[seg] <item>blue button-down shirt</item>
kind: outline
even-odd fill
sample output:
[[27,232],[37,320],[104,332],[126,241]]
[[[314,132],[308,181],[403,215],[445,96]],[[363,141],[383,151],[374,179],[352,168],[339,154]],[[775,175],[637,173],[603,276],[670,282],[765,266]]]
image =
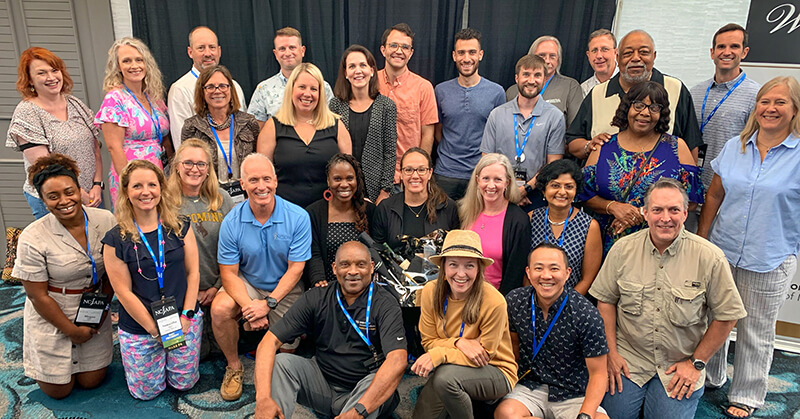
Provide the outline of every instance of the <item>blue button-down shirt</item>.
[[745,152],[741,153],[741,142],[738,136],[728,141],[719,155],[711,164],[714,172],[720,176],[726,194],[708,238],[723,250],[729,262],[734,266],[757,272],[768,272],[777,268],[788,256],[797,254],[800,249],[800,222],[796,219],[800,209],[800,149],[798,145],[800,138],[791,134],[780,144],[770,149],[762,162],[756,145],[757,132],[745,143]]

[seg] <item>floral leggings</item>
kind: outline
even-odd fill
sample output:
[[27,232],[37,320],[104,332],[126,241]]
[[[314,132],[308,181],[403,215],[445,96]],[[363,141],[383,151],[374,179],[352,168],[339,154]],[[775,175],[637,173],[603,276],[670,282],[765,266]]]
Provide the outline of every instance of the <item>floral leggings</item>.
[[128,333],[122,330],[118,332],[122,362],[129,391],[134,398],[142,400],[150,400],[158,396],[166,387],[167,382],[173,388],[183,391],[191,389],[197,382],[199,378],[199,358],[203,319],[203,313],[199,311],[192,321],[188,331],[185,336],[186,346],[172,351],[167,351],[163,348],[160,337],[154,338],[147,334],[141,335]]

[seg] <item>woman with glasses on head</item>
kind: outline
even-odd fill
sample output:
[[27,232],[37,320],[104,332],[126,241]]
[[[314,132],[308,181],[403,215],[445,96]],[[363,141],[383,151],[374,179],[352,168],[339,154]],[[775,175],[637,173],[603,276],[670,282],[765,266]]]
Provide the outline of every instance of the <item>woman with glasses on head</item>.
[[124,37],[114,42],[108,53],[103,89],[106,94],[94,121],[95,125],[101,128],[111,159],[111,165],[109,175],[109,190],[113,206],[116,201],[119,185],[119,174],[130,160],[143,159],[151,162],[162,169],[172,149],[169,137],[169,122],[164,97],[164,89],[161,72],[148,48],[141,40],[131,37]]
[[203,360],[212,348],[218,349],[213,337],[210,315],[210,306],[217,293],[222,286],[217,259],[217,247],[220,227],[224,218],[235,205],[227,192],[219,187],[215,167],[212,163],[212,151],[207,143],[197,138],[186,138],[181,142],[171,166],[173,173],[167,180],[167,187],[171,195],[179,198],[179,214],[189,218],[196,239],[199,257],[199,265],[200,281],[197,299],[204,314],[203,330],[200,356]]
[[239,182],[239,173],[240,163],[245,156],[255,151],[259,130],[258,123],[252,115],[241,111],[238,95],[232,93],[234,83],[231,75],[227,68],[220,64],[202,69],[197,80],[194,99],[196,114],[185,121],[181,134],[181,141],[191,138],[196,138],[207,143],[211,151],[211,160],[221,185],[237,203],[244,201],[245,197]]
[[463,229],[474,231],[480,236],[484,254],[495,262],[485,270],[486,281],[497,289],[504,295],[523,284],[524,270],[527,263],[527,256],[531,248],[530,242],[531,238],[530,221],[526,212],[517,205],[521,198],[520,189],[516,186],[512,167],[508,157],[497,153],[488,153],[481,158],[475,168],[469,182],[464,196],[459,202],[459,211]]
[[603,232],[604,256],[615,241],[621,237],[646,227],[643,213],[644,197],[649,186],[662,177],[671,177],[681,182],[687,190],[691,204],[690,211],[698,203],[703,203],[704,190],[700,177],[700,172],[685,141],[667,133],[670,115],[668,95],[663,86],[650,80],[633,86],[621,101],[612,122],[613,126],[619,127],[620,132],[612,136],[608,143],[590,153],[583,171],[586,184],[583,192],[579,197],[579,201],[585,201],[587,207],[593,210]]
[[422,148],[414,147],[404,153],[400,161],[401,180],[403,191],[384,200],[378,205],[371,233],[376,242],[388,244],[394,250],[402,248],[401,236],[408,236],[414,238],[422,237],[437,229],[450,230],[458,228],[460,224],[456,205],[435,182],[432,176],[433,169],[430,155]]

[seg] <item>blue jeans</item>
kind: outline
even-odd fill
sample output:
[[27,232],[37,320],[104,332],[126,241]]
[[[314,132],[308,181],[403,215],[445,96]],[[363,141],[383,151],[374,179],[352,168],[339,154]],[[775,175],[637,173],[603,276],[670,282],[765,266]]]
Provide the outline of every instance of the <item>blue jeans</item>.
[[704,386],[693,392],[690,398],[680,400],[669,398],[657,374],[641,387],[622,375],[623,391],[614,394],[606,393],[601,405],[606,410],[609,417],[615,419],[639,419],[643,408],[643,419],[674,418],[678,419],[685,418],[689,419],[694,418],[699,400],[704,392]]
[[37,219],[41,218],[48,214],[49,212],[46,207],[42,200],[24,191],[24,195],[32,211],[34,218]]

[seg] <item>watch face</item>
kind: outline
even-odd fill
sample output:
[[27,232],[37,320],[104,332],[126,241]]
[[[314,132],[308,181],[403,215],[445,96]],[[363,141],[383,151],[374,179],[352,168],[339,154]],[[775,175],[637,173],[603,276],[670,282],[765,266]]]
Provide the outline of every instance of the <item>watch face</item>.
[[276,308],[278,304],[277,300],[271,297],[269,297],[266,299],[267,305],[270,309],[272,309]]
[[697,370],[702,370],[706,367],[706,363],[702,361],[698,360],[697,360],[693,362],[694,366]]

